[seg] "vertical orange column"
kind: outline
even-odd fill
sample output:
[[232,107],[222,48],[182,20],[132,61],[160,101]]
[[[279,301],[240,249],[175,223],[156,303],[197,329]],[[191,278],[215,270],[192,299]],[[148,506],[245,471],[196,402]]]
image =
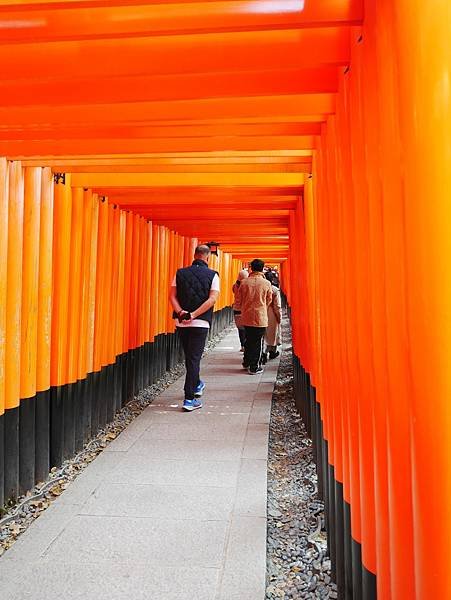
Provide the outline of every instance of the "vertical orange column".
[[[113,347],[114,333],[114,324],[111,323],[111,316],[115,311],[114,309],[116,298],[113,293],[116,267],[114,261],[116,257],[114,248],[115,236],[115,210],[113,206],[109,204],[107,205],[108,213],[108,233],[106,251],[105,303],[104,324],[105,330],[105,352],[103,364],[108,366],[113,364],[115,359]],[[112,419],[113,415],[111,413],[112,409],[111,400],[112,395],[108,390],[109,406],[108,421]],[[109,377],[113,374],[109,373]]]
[[10,162],[9,167],[9,195],[8,228],[7,284],[7,298],[6,307],[7,313],[6,336],[6,408],[18,408],[20,395],[21,319],[22,284],[23,234],[24,202],[24,187],[23,170],[20,162]]
[[352,139],[353,189],[355,200],[354,210],[355,244],[358,251],[355,260],[355,267],[357,295],[356,329],[357,333],[358,363],[356,374],[358,394],[358,410],[360,461],[360,481],[362,561],[365,566],[363,587],[375,585],[371,575],[376,569],[375,544],[375,507],[374,503],[373,416],[374,367],[372,353],[372,325],[371,290],[372,280],[369,243],[370,237],[370,229],[367,182],[365,178],[365,166],[363,149],[365,145],[365,126],[362,108],[362,44],[357,42],[362,31],[358,28],[353,35],[353,69],[350,74],[351,83],[350,96],[350,105],[352,124]]
[[7,301],[7,262],[8,240],[8,194],[9,190],[8,179],[8,168],[6,159],[0,157],[0,230],[2,234],[0,237],[0,506],[4,505],[4,429],[5,397],[5,373],[6,351],[6,325],[7,313],[6,309]]
[[115,303],[117,299],[113,292],[114,287],[116,266],[114,262],[116,258],[114,246],[115,246],[115,210],[113,206],[108,203],[108,233],[106,263],[105,292],[104,322],[105,340],[105,349],[104,362],[106,377],[105,387],[106,399],[106,423],[111,422],[116,411],[115,379],[114,365],[115,359],[114,352],[114,336],[115,324],[111,324],[111,315],[115,315]]
[[[112,217],[112,232],[113,236],[111,252],[112,256],[111,289],[111,310],[110,314],[114,315],[118,315],[119,295],[120,258],[120,209],[115,206],[110,208]],[[119,325],[117,318],[114,318],[114,322],[109,324],[111,328],[109,345],[110,349],[110,362],[115,363],[117,355],[121,353],[117,346],[117,329]]]
[[184,237],[184,257],[183,266],[189,266],[191,263],[191,259],[190,255],[191,249],[191,238],[187,237]]
[[227,253],[222,253],[222,261],[221,271],[223,274],[222,278],[225,284],[222,290],[222,297],[221,301],[223,309],[228,305],[227,299],[228,300],[229,279],[230,269],[230,262],[231,256]]
[[19,465],[20,469],[19,488],[20,492],[24,493],[34,485],[35,471],[35,405],[37,366],[37,328],[38,306],[39,254],[40,219],[41,187],[41,169],[37,167],[27,167],[24,171],[24,185],[23,260],[21,327],[20,393],[21,401],[20,407],[19,450]]
[[64,410],[68,403],[66,396],[67,389],[62,387],[67,384],[68,370],[68,320],[70,270],[67,268],[70,263],[71,235],[72,201],[70,182],[70,176],[66,174],[65,183],[60,182],[55,185],[54,198],[53,260],[52,307],[51,364],[51,384],[53,388],[51,399],[51,451],[50,462],[51,466],[59,465],[63,459],[64,451]]
[[[328,356],[330,349],[327,337],[327,286],[328,276],[327,271],[328,265],[327,244],[328,236],[324,218],[327,213],[327,205],[324,191],[326,176],[324,169],[323,144],[323,138],[320,142],[320,149],[314,162],[314,180],[317,184],[317,193],[315,193],[315,205],[316,209],[318,234],[317,262],[320,275],[318,279],[319,311],[320,309],[318,333],[320,350],[320,367],[317,380],[317,394],[321,404],[321,412],[323,424],[323,436],[328,449],[329,460],[333,459],[333,446],[331,439],[330,413],[327,383],[329,379],[328,374],[329,365]],[[329,502],[327,491],[327,463],[323,462],[326,494],[325,499]],[[322,138],[325,134],[325,127],[322,127]],[[291,264],[287,266],[291,269]],[[319,186],[321,181],[321,189]]]
[[220,261],[219,273],[220,271],[222,281],[224,285],[221,288],[219,298],[219,308],[220,310],[224,308],[226,304],[225,300],[226,298],[226,288],[228,276],[228,262],[227,257],[225,253],[220,251],[219,257]]
[[[383,550],[389,558],[390,587],[384,584],[384,572],[378,567],[378,592],[383,598],[414,597],[412,496],[411,487],[411,462],[409,408],[411,394],[410,387],[410,367],[408,363],[408,338],[406,316],[405,266],[407,261],[405,251],[404,228],[405,201],[403,191],[399,126],[399,96],[393,34],[393,18],[394,4],[381,1],[375,16],[375,41],[377,53],[378,86],[382,93],[379,104],[380,156],[380,171],[383,183],[383,224],[385,251],[384,256],[385,260],[386,330],[387,376],[389,391],[386,401],[381,397],[381,403],[386,412],[388,466],[387,464],[389,514],[388,529],[389,541]],[[376,406],[375,416],[381,413],[381,406]]]
[[196,238],[191,238],[191,248],[189,253],[188,262],[188,266],[191,265],[191,264],[193,260],[195,250],[198,244],[198,239]]
[[162,226],[160,228],[160,253],[159,290],[159,299],[158,306],[159,316],[158,320],[159,324],[158,331],[160,333],[165,333],[166,313],[166,305],[164,295],[166,289],[166,285],[168,266],[167,262],[168,252],[168,230]]
[[124,352],[128,352],[130,348],[130,310],[131,294],[130,290],[132,282],[132,254],[133,232],[133,216],[131,212],[127,212],[126,215],[125,240],[125,258],[124,281],[124,348]]
[[37,320],[38,312],[39,248],[40,223],[41,185],[41,169],[37,167],[26,167],[24,175],[24,229],[23,262],[22,308],[21,323],[21,357],[20,394],[21,398],[32,398],[36,393]]
[[[360,495],[359,418],[358,406],[360,398],[359,389],[359,378],[356,371],[358,363],[358,332],[355,318],[358,300],[357,281],[355,266],[355,256],[358,251],[355,238],[355,197],[352,183],[353,169],[351,154],[350,126],[352,119],[350,112],[350,78],[353,74],[348,72],[342,76],[337,114],[340,165],[338,165],[337,184],[342,196],[341,205],[342,240],[344,268],[343,281],[346,292],[346,301],[342,317],[345,346],[344,372],[345,372],[344,394],[343,401],[346,406],[346,414],[347,427],[346,432],[348,451],[349,491],[345,491],[345,498],[350,505],[351,513],[351,536],[360,543]],[[354,594],[358,594],[360,586],[360,577],[354,564],[353,583]]]
[[[140,262],[139,309],[138,315],[139,333],[139,346],[143,347],[145,341],[146,313],[148,306],[145,300],[147,285],[147,245],[148,241],[147,228],[147,222],[145,219],[141,219],[140,224],[141,231],[140,258]],[[141,380],[141,386],[144,384]],[[141,369],[143,368],[141,364]]]
[[138,272],[137,274],[139,250],[139,232],[138,225],[139,216],[132,214],[129,221],[130,227],[130,234],[131,238],[129,243],[130,261],[129,285],[126,290],[129,300],[128,325],[128,348],[130,361],[128,371],[128,394],[130,398],[136,391],[135,383],[136,361],[136,355],[135,351],[137,344],[136,320],[137,316],[137,292],[138,288],[137,283]]
[[291,305],[291,274],[292,270],[291,265],[291,258],[289,255],[288,259],[285,264],[285,271],[284,269],[285,277],[285,284],[286,288],[287,300],[290,307]]
[[139,253],[140,236],[139,223],[140,216],[134,214],[133,219],[132,259],[131,268],[131,285],[129,290],[130,294],[130,347],[134,350],[137,346],[137,329],[138,307],[138,303]]
[[[169,287],[168,283],[170,278],[174,275],[172,274],[174,262],[174,253],[175,235],[173,231],[167,229],[167,258],[165,274],[165,282],[163,292],[163,294],[169,294]],[[164,319],[164,332],[167,333],[170,331],[169,316],[167,308],[168,306],[165,302]]]
[[[296,233],[295,214],[294,210],[290,210],[289,219],[290,243],[290,257],[293,261],[297,250],[296,239],[297,231]],[[296,312],[292,310],[292,314],[291,318],[292,324],[292,329],[293,349],[296,355],[297,353],[297,336],[296,321],[297,317]],[[293,294],[290,293],[290,296],[289,300],[291,308],[293,309]],[[290,291],[291,293],[291,274],[290,272]],[[294,305],[296,302],[294,300]]]
[[[334,465],[336,461],[335,416],[334,387],[330,388],[332,382],[334,385],[334,359],[333,324],[331,290],[334,277],[333,264],[333,255],[330,250],[330,246],[333,246],[331,227],[332,220],[329,209],[331,190],[329,190],[330,178],[328,171],[331,167],[327,159],[327,135],[329,130],[328,125],[323,128],[322,135],[325,140],[324,181],[324,193],[321,199],[322,221],[322,229],[325,277],[323,279],[323,299],[321,303],[323,311],[322,319],[324,340],[322,393],[325,403],[325,417],[328,446],[329,464]],[[335,524],[334,513],[331,512],[330,543],[332,558],[335,562]],[[329,500],[330,510],[334,511],[334,498],[333,481],[329,478]]]
[[89,190],[85,191],[84,199],[86,210],[91,210],[91,225],[89,238],[91,243],[90,245],[89,264],[88,297],[87,320],[87,345],[86,368],[88,373],[91,374],[95,371],[94,350],[95,342],[95,321],[97,273],[98,237],[99,217],[99,202],[96,194],[91,194]]
[[[331,253],[333,276],[331,282],[331,296],[332,324],[334,335],[334,380],[331,384],[334,401],[335,430],[338,437],[336,447],[335,478],[341,485],[337,485],[335,491],[336,496],[335,500],[337,537],[337,580],[342,591],[352,583],[348,580],[351,563],[351,551],[345,529],[346,506],[342,500],[350,501],[349,490],[350,484],[349,463],[350,465],[348,382],[348,350],[346,312],[349,299],[349,291],[346,285],[345,238],[346,202],[343,157],[340,151],[341,136],[339,119],[337,115],[328,121],[329,135],[329,191],[331,200],[329,204],[331,235],[332,233]],[[335,291],[335,300],[332,298]]]
[[401,160],[405,206],[404,212],[407,328],[409,371],[411,378],[409,423],[412,440],[412,492],[415,575],[415,597],[420,600],[451,597],[451,571],[448,564],[451,551],[451,525],[448,508],[451,504],[451,453],[449,433],[451,429],[451,373],[449,367],[451,352],[451,274],[449,260],[451,254],[450,193],[451,185],[450,146],[451,132],[450,78],[451,68],[450,5],[446,0],[430,3],[401,0],[393,5],[395,47],[392,54],[397,59],[399,90],[399,119],[402,153]]
[[[174,233],[173,250],[173,256],[168,274],[167,295],[169,299],[169,293],[172,279],[176,272],[182,265],[180,264],[181,248],[180,244],[181,238],[180,234]],[[167,312],[168,318],[168,332],[173,333],[175,330],[175,323],[172,317],[172,307],[168,300],[168,308]]]
[[[380,138],[379,133],[384,115],[379,116],[379,102],[384,103],[385,99],[378,84],[376,89],[373,84],[378,78],[376,63],[376,49],[377,37],[375,29],[375,17],[376,5],[367,6],[362,48],[362,96],[364,125],[366,178],[368,194],[369,242],[369,257],[372,276],[371,297],[371,333],[373,370],[375,375],[374,380],[372,408],[374,428],[374,481],[376,540],[376,561],[371,571],[377,571],[378,579],[378,589],[382,597],[390,594],[390,568],[387,550],[389,539],[387,525],[389,521],[387,477],[387,415],[386,404],[389,393],[387,374],[387,324],[386,287],[387,275],[385,271],[384,254],[383,190],[379,167]],[[407,565],[409,550],[394,549],[390,554],[396,562],[402,560]],[[407,580],[402,584],[404,589],[392,590],[395,597],[413,594],[413,590]],[[402,518],[406,523],[410,517],[407,506]],[[390,155],[390,146],[382,151]]]
[[7,270],[6,326],[5,353],[5,405],[6,409],[5,420],[5,499],[17,497],[18,492],[19,462],[19,409],[20,387],[21,323],[23,232],[24,190],[23,170],[20,162],[9,162],[8,243]]
[[139,283],[138,290],[139,294],[138,303],[138,313],[137,317],[138,333],[138,352],[139,360],[138,364],[139,368],[138,375],[138,389],[142,389],[144,386],[144,375],[145,353],[144,343],[145,341],[145,306],[144,301],[146,285],[146,270],[145,265],[147,249],[147,241],[146,220],[142,218],[140,220],[140,240],[139,263]]
[[91,274],[90,270],[91,266],[93,210],[92,190],[83,190],[81,199],[83,218],[81,253],[80,307],[79,336],[79,349],[77,373],[79,400],[81,407],[80,421],[77,430],[77,444],[81,445],[89,439],[91,432],[91,379],[88,374],[91,370],[88,366],[88,356],[91,339],[89,324],[90,319],[89,306],[89,295]]
[[152,334],[154,343],[153,352],[153,366],[152,373],[154,380],[159,376],[158,361],[159,335],[160,331],[159,327],[160,309],[160,299],[161,301],[160,288],[161,258],[162,254],[161,249],[161,227],[157,225],[153,225],[153,261],[152,284],[152,307],[151,314]]
[[115,215],[117,222],[117,259],[116,263],[117,275],[115,313],[114,317],[116,322],[115,327],[114,350],[115,348],[116,366],[115,387],[116,391],[115,396],[115,400],[116,410],[120,410],[124,401],[124,381],[123,379],[124,375],[123,334],[124,315],[123,317],[124,294],[125,258],[125,235],[126,215],[124,211],[116,208],[117,215]]
[[72,456],[74,452],[82,447],[83,438],[82,425],[82,408],[77,386],[80,352],[83,342],[80,329],[81,320],[82,270],[83,216],[83,188],[72,188],[72,206],[71,231],[69,296],[68,313],[68,373],[66,383],[70,384],[67,389],[68,398],[64,416],[65,444],[65,457]]
[[158,287],[159,265],[159,229],[157,225],[152,224],[152,260],[151,283],[151,302],[150,319],[151,341],[153,341],[158,332],[157,331],[157,325],[158,321],[157,317]]
[[99,213],[98,220],[97,256],[96,273],[95,317],[94,340],[94,360],[95,384],[93,392],[92,428],[95,432],[100,427],[104,426],[106,422],[106,374],[102,367],[104,366],[105,348],[105,307],[106,303],[105,292],[105,284],[107,264],[108,220],[108,204],[105,198],[99,201],[98,209]]
[[[95,396],[97,389],[95,385],[97,375],[95,367],[94,355],[95,335],[96,305],[97,267],[98,241],[99,217],[99,204],[97,194],[93,194],[90,190],[84,190],[84,198],[86,234],[88,241],[89,248],[87,249],[86,262],[87,275],[86,284],[87,303],[86,312],[86,358],[87,386],[89,386],[86,409],[85,435],[86,439],[97,433],[98,425],[98,414],[93,410],[97,406]],[[88,211],[90,214],[89,218],[87,215]]]
[[[209,267],[218,272],[221,281],[225,280],[224,279],[224,273],[222,267],[222,252],[218,248],[218,256],[214,255],[215,254],[211,255],[209,263]],[[218,299],[213,308],[213,311],[216,312],[220,310],[221,306],[222,294],[221,290]]]
[[[177,269],[184,267],[184,259],[185,239],[183,236],[177,235],[177,240],[178,242],[176,254],[176,264],[175,262],[173,273],[170,274],[169,287],[170,287],[172,283],[172,279],[176,273]],[[170,326],[172,332],[176,332],[176,326],[175,321],[172,317],[172,313],[173,311],[172,306],[169,302],[169,308]],[[169,288],[168,291],[169,294]]]
[[87,363],[88,343],[88,331],[89,289],[91,258],[91,239],[93,214],[92,207],[92,190],[83,190],[83,199],[82,197],[83,213],[82,248],[81,281],[80,290],[81,295],[80,306],[80,351],[77,376],[78,380],[83,380],[86,376],[88,372]]
[[165,235],[166,229],[162,226],[158,226],[158,234],[159,238],[158,251],[159,252],[158,259],[157,299],[157,334],[161,334],[163,330],[162,325],[162,317],[164,312],[163,303],[164,278],[165,272],[165,263],[166,239]]
[[374,450],[377,580],[378,598],[414,598],[411,492],[410,487],[410,451],[408,419],[408,383],[407,370],[401,367],[404,351],[399,352],[403,337],[404,310],[400,310],[403,300],[403,255],[401,239],[403,234],[403,200],[400,185],[398,117],[393,110],[393,103],[397,103],[397,93],[394,88],[394,52],[392,46],[378,66],[377,46],[386,45],[390,36],[391,20],[385,20],[376,29],[376,17],[383,3],[368,3],[362,48],[363,55],[362,70],[364,97],[366,168],[369,195],[370,257],[373,280],[376,284],[372,286],[372,353],[375,373],[373,410],[374,418]]
[[[143,275],[142,271],[143,249],[143,219],[139,216],[136,222],[136,226],[138,234],[136,253],[136,264],[135,287],[134,291],[135,295],[135,316],[134,320],[135,324],[135,347],[139,350],[141,343],[141,323],[142,297]],[[138,355],[138,361],[137,366],[139,365],[140,355]]]
[[53,237],[53,180],[50,168],[42,168],[41,187],[39,255],[39,278],[37,332],[37,392],[48,391],[50,387],[50,350],[51,326],[52,292],[52,259]]
[[343,538],[343,501],[342,497],[343,469],[343,423],[342,419],[343,359],[342,354],[343,346],[341,322],[341,313],[344,294],[343,287],[343,274],[341,253],[336,250],[341,247],[340,195],[335,188],[335,179],[337,168],[336,145],[337,141],[335,117],[329,117],[325,130],[326,143],[325,182],[325,194],[322,199],[323,221],[325,228],[325,248],[327,256],[326,300],[324,307],[327,341],[327,376],[324,381],[326,386],[330,429],[329,450],[329,461],[334,470],[329,470],[329,503],[331,514],[331,544],[335,544],[335,553],[332,547],[331,552],[336,564],[337,580],[340,592],[343,588],[343,559],[344,555]]
[[[223,254],[221,250],[218,250],[218,257],[214,257],[216,258],[216,269],[218,272],[222,280],[224,281],[223,258]],[[223,295],[223,291],[220,291],[220,293],[217,301],[213,309],[217,311],[221,310],[222,306]]]
[[168,298],[170,281],[169,280],[173,275],[170,271],[172,267],[171,262],[171,231],[165,227],[165,267],[163,273],[163,287],[162,291],[163,297],[163,325],[162,325],[164,333],[168,333],[169,327],[169,318],[168,314],[169,310],[169,305]]
[[152,256],[151,275],[150,298],[151,305],[150,310],[150,341],[154,342],[156,334],[157,320],[156,310],[157,292],[158,262],[158,239],[159,231],[157,226],[152,223]]
[[68,309],[69,277],[69,270],[67,266],[70,262],[71,216],[72,202],[70,186],[66,177],[66,184],[58,183],[55,187],[53,245],[53,301],[51,359],[51,386],[61,386],[66,383],[67,369],[67,331]]
[[160,340],[160,348],[161,358],[159,362],[160,366],[159,374],[160,376],[164,373],[166,364],[165,356],[166,344],[167,303],[166,294],[169,267],[168,263],[169,255],[169,232],[167,228],[161,225],[160,230],[160,257],[159,280],[159,300],[158,304],[159,318],[158,317],[159,326],[158,331],[161,335]]
[[97,249],[96,286],[95,332],[94,345],[94,371],[100,371],[103,365],[104,349],[104,317],[106,264],[108,229],[108,205],[105,199],[99,202],[98,240]]
[[144,224],[145,222],[143,218],[139,217],[138,223],[139,237],[139,242],[137,258],[137,270],[138,268],[136,284],[136,346],[140,348],[142,341],[142,325],[143,295],[144,279],[145,275],[142,270],[144,262],[145,242],[144,236],[145,236]]
[[224,271],[222,291],[223,291],[223,306],[230,306],[231,301],[230,294],[231,283],[230,276],[231,278],[232,256],[228,253],[224,253]]
[[123,338],[124,318],[125,285],[125,247],[126,225],[126,213],[123,211],[119,211],[119,217],[120,221],[119,226],[119,252],[118,275],[118,298],[116,316],[117,325],[116,330],[116,352],[122,355],[125,351]]
[[71,247],[70,272],[69,295],[69,322],[68,345],[68,383],[73,383],[77,381],[78,377],[78,369],[80,345],[83,341],[80,335],[82,282],[81,278],[82,258],[83,228],[83,218],[84,214],[83,197],[83,188],[72,188]]
[[[165,275],[165,285],[163,293],[164,293],[167,299],[169,295],[170,280],[173,276],[175,272],[175,263],[176,241],[176,235],[172,230],[167,230],[167,267]],[[173,321],[171,317],[171,311],[169,309],[169,302],[165,302],[165,320],[164,327],[165,333],[170,333],[173,325]]]
[[[299,355],[299,331],[298,326],[299,314],[298,306],[299,288],[296,281],[295,282],[296,274],[294,270],[290,272],[290,300],[292,308],[292,330],[293,348],[296,354]],[[290,211],[290,257],[293,264],[297,261],[300,249],[299,250],[299,245],[297,221],[297,210]],[[296,198],[296,209],[299,201],[299,198]]]
[[147,243],[146,241],[147,248],[145,269],[146,283],[144,297],[144,309],[145,313],[144,326],[145,356],[144,386],[152,384],[152,371],[153,367],[152,362],[152,352],[150,342],[153,340],[151,322],[152,296],[153,242],[153,227],[151,221],[146,221],[145,226],[146,235]]
[[144,271],[145,275],[145,284],[143,298],[144,305],[143,308],[144,312],[143,327],[143,341],[147,343],[150,341],[150,321],[151,299],[151,288],[152,266],[152,224],[146,221],[145,226],[146,247]]
[[308,318],[311,329],[309,340],[311,356],[311,365],[310,372],[312,385],[316,385],[316,352],[318,348],[318,341],[316,337],[316,314],[315,307],[317,299],[315,280],[316,267],[315,262],[316,237],[315,234],[315,221],[316,217],[315,213],[313,193],[313,180],[310,178],[305,182],[304,193],[305,220],[306,226],[306,249],[308,254],[307,259],[307,282],[306,291],[308,295]]

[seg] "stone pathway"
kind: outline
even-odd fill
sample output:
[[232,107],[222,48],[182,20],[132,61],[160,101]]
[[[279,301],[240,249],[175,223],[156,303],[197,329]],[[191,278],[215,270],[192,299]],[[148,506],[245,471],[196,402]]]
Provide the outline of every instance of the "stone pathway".
[[279,363],[271,361],[261,376],[251,376],[242,369],[237,335],[234,329],[203,362],[202,376],[207,385],[203,409],[187,414],[181,411],[183,377],[166,389],[63,493],[0,559],[0,600],[130,600],[263,600],[265,593],[266,561],[266,510],[268,433],[272,393]]

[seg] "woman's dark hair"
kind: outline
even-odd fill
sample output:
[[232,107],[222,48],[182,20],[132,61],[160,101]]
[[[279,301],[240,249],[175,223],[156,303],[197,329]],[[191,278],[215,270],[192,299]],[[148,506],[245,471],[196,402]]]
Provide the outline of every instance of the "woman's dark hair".
[[274,275],[273,272],[269,271],[268,270],[265,274],[265,278],[272,283],[273,283],[274,279]]
[[266,279],[274,286],[278,288],[279,288],[279,281],[276,273],[272,271],[267,271],[265,274]]
[[260,259],[254,259],[250,264],[253,272],[262,272],[264,267],[264,261],[263,261]]

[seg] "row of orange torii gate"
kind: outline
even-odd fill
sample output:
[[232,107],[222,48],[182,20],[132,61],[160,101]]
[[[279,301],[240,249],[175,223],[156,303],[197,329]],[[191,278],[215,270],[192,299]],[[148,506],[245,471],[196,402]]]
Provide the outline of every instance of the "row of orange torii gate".
[[[138,3],[164,39],[124,29],[133,3],[92,2],[85,9],[81,0],[72,7],[73,39],[61,14],[64,3],[52,2],[2,3],[0,16],[10,9],[17,26],[7,32],[16,61],[0,56],[6,79],[0,83],[8,106],[0,108],[0,247],[0,506],[46,478],[50,469],[78,451],[135,393],[160,377],[182,359],[167,296],[171,279],[177,267],[190,263],[195,244],[217,238],[221,248],[211,262],[223,281],[211,333],[217,333],[232,323],[232,285],[241,267],[254,254],[278,265],[292,327],[296,401],[313,442],[321,495],[325,501],[329,549],[340,596],[351,599],[430,600],[451,598],[451,521],[447,511],[451,503],[451,369],[451,289],[450,144],[451,18],[448,0],[422,3],[418,0],[295,2],[297,8],[255,10],[246,2],[203,2],[203,17],[173,6],[174,31],[149,3]],[[16,12],[34,3],[35,14],[45,14],[40,47],[22,27]],[[96,21],[96,27],[119,28],[94,34],[83,10],[113,11],[118,20]],[[161,60],[146,61],[149,80],[139,80],[142,64],[130,59],[145,51]],[[184,55],[205,72],[185,73]],[[137,159],[152,141],[157,157]],[[116,69],[129,78],[134,85],[118,85]],[[55,70],[65,85],[48,83]],[[110,111],[103,109],[106,94],[112,94]],[[56,67],[69,65],[68,80]],[[222,20],[227,11],[229,31],[224,31]],[[238,19],[246,7],[246,28]],[[67,83],[78,80],[77,95]],[[57,111],[47,108],[59,97]],[[137,94],[137,107],[126,94]]]

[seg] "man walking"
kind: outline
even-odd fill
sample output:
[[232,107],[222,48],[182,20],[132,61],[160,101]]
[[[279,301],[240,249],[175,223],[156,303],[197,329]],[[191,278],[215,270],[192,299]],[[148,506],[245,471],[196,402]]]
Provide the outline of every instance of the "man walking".
[[185,356],[186,375],[184,388],[185,398],[183,405],[184,410],[191,411],[202,407],[201,397],[205,388],[205,383],[199,379],[200,367],[200,362],[211,323],[213,314],[213,307],[218,297],[220,288],[219,279],[217,272],[209,268],[210,248],[204,244],[196,247],[193,264],[189,267],[178,269],[171,286],[170,301],[173,307],[177,326]]
[[245,327],[246,337],[243,363],[243,367],[248,369],[250,374],[254,375],[262,372],[263,370],[260,364],[262,352],[263,339],[268,323],[268,307],[271,303],[272,299],[272,291],[271,284],[265,277],[263,273],[264,263],[261,259],[254,259],[250,265],[252,271],[247,279],[243,280],[237,292],[235,306],[237,310],[241,310],[241,324]]

